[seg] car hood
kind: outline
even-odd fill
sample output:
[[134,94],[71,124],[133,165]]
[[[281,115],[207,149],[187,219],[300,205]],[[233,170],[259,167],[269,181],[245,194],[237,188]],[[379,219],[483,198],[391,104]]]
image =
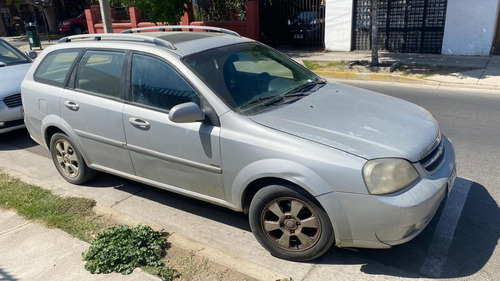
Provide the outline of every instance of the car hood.
[[30,63],[19,64],[15,65],[0,67],[0,99],[7,95],[15,94],[20,93],[20,86],[27,72],[32,64]]
[[414,104],[395,98],[374,92],[336,83],[328,83],[317,91],[298,101],[257,115],[249,116],[251,120],[265,126],[299,137],[344,151],[366,159],[389,157],[405,158],[413,162],[420,160],[420,154],[435,140],[439,133],[438,124],[428,111]]

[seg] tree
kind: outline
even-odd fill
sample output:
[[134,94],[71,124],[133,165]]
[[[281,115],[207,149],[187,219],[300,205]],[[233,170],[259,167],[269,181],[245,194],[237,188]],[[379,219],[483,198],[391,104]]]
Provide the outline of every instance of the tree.
[[375,66],[379,65],[378,48],[378,31],[377,18],[378,4],[378,0],[371,0],[371,41],[372,57],[371,66]]
[[175,25],[179,23],[182,17],[187,10],[187,6],[190,2],[190,0],[113,0],[112,3],[119,3],[125,6],[133,6],[137,7],[140,11],[144,13],[151,22]]

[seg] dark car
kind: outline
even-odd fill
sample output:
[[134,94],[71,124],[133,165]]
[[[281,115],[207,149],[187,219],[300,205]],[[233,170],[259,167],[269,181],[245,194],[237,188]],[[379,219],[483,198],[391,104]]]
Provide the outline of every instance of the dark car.
[[324,12],[323,8],[318,10],[302,11],[296,14],[288,20],[288,28],[291,38],[292,42],[297,43],[301,42],[318,43],[322,43],[324,35]]
[[88,29],[86,20],[85,13],[80,13],[76,18],[72,18],[64,20],[60,22],[59,21],[58,28],[59,32],[65,34],[81,34],[85,32]]

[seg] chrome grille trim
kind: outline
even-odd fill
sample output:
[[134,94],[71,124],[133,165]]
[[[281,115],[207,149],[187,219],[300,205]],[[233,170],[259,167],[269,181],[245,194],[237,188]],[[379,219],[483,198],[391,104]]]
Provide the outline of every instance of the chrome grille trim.
[[420,159],[420,163],[428,172],[432,174],[438,170],[442,165],[444,161],[445,149],[444,145],[444,141],[441,141],[437,147],[427,155],[423,158]]
[[426,157],[436,149],[441,142],[442,138],[441,132],[439,131],[437,136],[435,140],[425,149],[421,152],[420,157],[420,159],[422,159]]
[[6,107],[17,107],[22,105],[21,96],[20,92],[19,94],[16,94],[8,96],[3,99],[4,103],[8,106]]

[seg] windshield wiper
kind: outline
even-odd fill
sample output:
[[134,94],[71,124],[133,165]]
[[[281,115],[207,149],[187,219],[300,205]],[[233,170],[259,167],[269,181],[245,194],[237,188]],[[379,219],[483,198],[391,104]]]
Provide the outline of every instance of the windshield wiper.
[[[241,110],[256,104],[263,103],[262,105],[270,105],[280,101],[284,98],[280,96],[263,96],[265,97],[260,97],[242,105],[238,108]],[[270,101],[271,102],[266,102],[266,101]]]
[[[318,79],[314,81],[310,80],[287,92],[285,94],[273,96],[268,96],[260,97],[242,105],[238,109],[240,110],[245,109],[252,106],[252,105],[259,104],[262,106],[267,106],[275,104],[283,101],[287,98],[292,97],[299,97],[309,95],[314,88],[318,85],[322,85],[326,84],[326,81],[322,79]],[[288,103],[288,98],[286,102]]]
[[[284,96],[287,97],[305,96],[310,94],[310,93],[317,85],[321,85],[321,86],[326,84],[326,80],[320,79],[322,80],[318,80],[312,81],[310,80],[287,92]],[[316,90],[320,88],[319,86],[318,88],[314,90]]]

